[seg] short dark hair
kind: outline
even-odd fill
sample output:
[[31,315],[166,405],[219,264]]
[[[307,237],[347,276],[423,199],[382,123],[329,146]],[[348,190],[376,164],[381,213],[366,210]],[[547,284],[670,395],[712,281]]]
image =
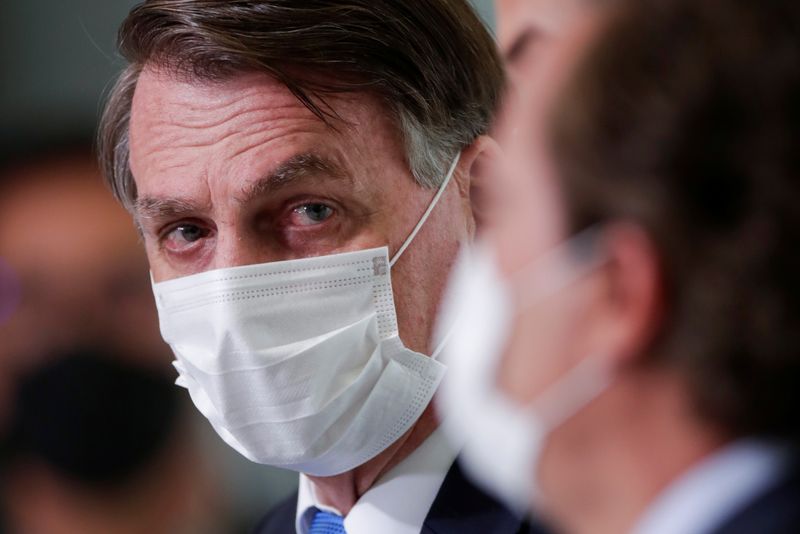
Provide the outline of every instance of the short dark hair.
[[493,38],[466,0],[148,0],[132,10],[119,31],[120,51],[131,63],[119,78],[108,99],[99,130],[99,150],[103,171],[116,196],[129,208],[137,195],[128,164],[128,130],[132,100],[138,78],[145,65],[155,65],[192,81],[214,81],[251,71],[267,73],[286,85],[293,94],[322,120],[332,119],[331,111],[324,101],[325,94],[368,91],[381,97],[403,137],[410,169],[419,183],[432,187],[439,184],[452,157],[488,130],[503,90],[504,76]]
[[574,229],[614,219],[632,220],[647,230],[658,247],[666,278],[668,302],[666,323],[653,348],[650,363],[664,363],[680,370],[686,378],[699,415],[736,435],[754,434],[796,438],[800,432],[800,130],[800,4],[793,2],[738,0],[634,0],[614,9],[593,48],[582,58],[551,116],[551,141]]

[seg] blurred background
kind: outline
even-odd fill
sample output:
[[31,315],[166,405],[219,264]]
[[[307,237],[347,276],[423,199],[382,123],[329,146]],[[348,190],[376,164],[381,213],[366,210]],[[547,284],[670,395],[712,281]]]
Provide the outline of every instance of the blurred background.
[[[186,392],[175,385],[169,349],[161,342],[150,288],[147,262],[128,214],[114,202],[101,180],[93,157],[93,138],[104,94],[124,64],[115,51],[116,30],[135,0],[3,0],[0,6],[0,468],[0,533],[19,534],[193,534],[246,533],[271,506],[296,489],[296,474],[250,463],[225,445],[190,404]],[[494,27],[493,0],[473,1],[488,26]]]

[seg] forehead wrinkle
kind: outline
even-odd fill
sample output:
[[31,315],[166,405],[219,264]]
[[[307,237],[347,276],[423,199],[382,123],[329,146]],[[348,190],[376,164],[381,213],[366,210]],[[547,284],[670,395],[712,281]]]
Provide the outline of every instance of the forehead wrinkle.
[[[268,124],[273,121],[288,118],[317,118],[291,94],[283,94],[266,84],[261,83],[254,87],[245,85],[247,78],[239,82],[205,85],[181,84],[185,90],[172,91],[169,96],[151,97],[150,93],[165,83],[177,83],[172,80],[163,81],[146,79],[144,93],[138,91],[134,98],[134,110],[139,106],[141,112],[132,114],[132,130],[147,132],[146,139],[156,146],[167,143],[173,148],[196,148],[200,146],[212,145],[240,130],[243,125],[258,123]],[[190,143],[185,142],[186,136],[194,140]],[[137,121],[136,117],[144,117],[144,122]],[[193,132],[191,136],[186,135],[187,130]]]
[[[284,135],[286,131],[303,124],[324,126],[324,123],[314,116],[296,116],[288,111],[294,108],[289,106],[265,107],[243,109],[225,119],[215,121],[213,123],[172,122],[166,117],[150,127],[152,145],[155,145],[152,153],[157,153],[163,150],[200,148],[213,146],[238,135],[251,136],[264,135],[263,143],[267,143],[277,137]],[[196,135],[186,136],[185,130],[195,131]],[[289,123],[288,127],[283,127],[283,123]]]
[[[237,106],[231,112],[220,117],[217,116],[216,109],[212,108],[192,108],[188,106],[193,113],[182,122],[178,121],[173,124],[176,126],[189,129],[213,129],[230,122],[234,121],[238,118],[249,113],[256,111],[245,106]],[[196,121],[191,119],[197,117]],[[214,117],[210,120],[209,121],[209,117]],[[219,109],[225,109],[224,107]]]
[[141,154],[140,164],[136,169],[132,169],[135,176],[140,173],[144,175],[173,175],[177,171],[184,171],[194,163],[197,155],[190,149],[197,148],[204,145],[189,146],[184,144],[183,150],[177,150],[161,137],[151,136],[147,145],[140,145],[136,148],[132,147],[131,152],[135,150]]
[[[146,106],[161,111],[170,108],[183,109],[183,126],[194,128],[215,128],[228,122],[234,121],[242,115],[260,111],[275,112],[291,109],[313,115],[306,107],[279,82],[260,75],[243,75],[224,82],[178,82],[170,78],[165,79],[157,75],[151,82],[157,84],[177,84],[182,88],[161,99],[146,100]],[[170,119],[169,114],[161,114],[166,120]]]
[[260,129],[258,124],[254,124],[254,127],[247,130],[234,132],[238,137],[239,146],[229,155],[232,160],[254,150],[261,149],[268,149],[271,143],[301,134],[314,135],[314,127],[323,124],[317,120],[312,122],[306,126],[296,121],[289,121],[287,118],[285,125],[280,123],[274,125],[267,131]]
[[[171,105],[182,106],[192,112],[181,121],[171,123],[179,127],[194,129],[213,129],[229,123],[246,122],[236,120],[241,118],[256,115],[259,121],[279,119],[293,116],[297,119],[302,119],[303,115],[316,118],[299,102],[276,103],[273,98],[268,102],[261,102],[256,105],[246,96],[240,96],[229,104],[218,108],[213,107],[192,106],[192,104],[184,105],[180,101]],[[223,111],[228,107],[232,108],[229,112],[219,116],[218,112]],[[167,118],[163,123],[169,123]]]
[[246,203],[252,200],[305,180],[319,179],[323,177],[353,183],[352,177],[343,171],[338,164],[324,157],[312,152],[304,152],[296,155],[281,163],[266,176],[247,186],[237,198],[238,203]]

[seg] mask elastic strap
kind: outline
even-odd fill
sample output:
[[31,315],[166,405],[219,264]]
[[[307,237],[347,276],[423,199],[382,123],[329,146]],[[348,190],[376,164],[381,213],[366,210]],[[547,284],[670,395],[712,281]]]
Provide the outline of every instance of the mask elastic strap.
[[458,318],[453,323],[448,329],[445,335],[441,339],[438,345],[432,353],[431,352],[430,358],[433,360],[437,360],[448,343],[450,339],[455,331],[458,323]]
[[595,399],[609,387],[613,379],[613,374],[606,363],[602,363],[598,357],[588,357],[578,363],[554,384],[549,387],[534,400],[529,409],[539,416],[547,431],[554,429],[570,419]]
[[390,261],[390,267],[393,267],[398,260],[412,242],[427,220],[438,203],[446,188],[453,176],[461,156],[460,151],[453,161],[447,174],[429,205],[426,211],[422,216],[417,224],[400,248]]
[[[608,261],[607,253],[598,243],[601,233],[600,226],[592,226],[555,246],[534,260],[527,266],[511,275],[510,284],[513,289],[516,303],[515,310],[518,314],[523,312],[540,301],[558,293],[592,273]],[[538,277],[533,275],[538,272]]]

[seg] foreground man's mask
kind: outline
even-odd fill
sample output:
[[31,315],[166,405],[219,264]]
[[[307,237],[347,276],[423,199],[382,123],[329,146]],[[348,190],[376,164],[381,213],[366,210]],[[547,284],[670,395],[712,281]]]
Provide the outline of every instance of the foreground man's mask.
[[346,472],[373,458],[402,436],[417,420],[427,406],[444,375],[445,367],[434,358],[407,349],[399,338],[390,271],[430,215],[455,172],[460,157],[456,158],[424,215],[390,262],[387,247],[311,258],[221,269],[153,284],[163,337],[173,349],[179,385],[187,388],[195,405],[230,446],[252,461],[325,477]]
[[552,249],[507,281],[498,272],[495,257],[487,243],[480,243],[462,254],[445,295],[438,337],[447,341],[442,359],[450,370],[437,399],[442,412],[444,427],[455,443],[464,444],[461,455],[465,468],[478,482],[520,513],[541,498],[535,478],[543,446],[549,433],[579,411],[606,389],[610,382],[610,374],[598,355],[589,355],[524,408],[516,404],[499,391],[495,383],[498,366],[508,343],[516,315],[564,289],[600,267],[606,261],[598,242],[599,229],[591,228]]

